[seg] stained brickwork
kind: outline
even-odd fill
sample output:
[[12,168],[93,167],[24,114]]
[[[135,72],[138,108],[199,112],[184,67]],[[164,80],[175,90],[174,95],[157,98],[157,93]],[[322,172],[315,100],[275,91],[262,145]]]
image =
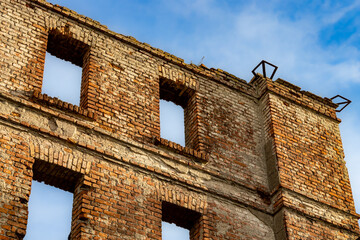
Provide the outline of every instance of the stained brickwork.
[[[0,239],[23,239],[27,230],[28,202],[33,179],[74,193],[74,201],[70,239],[161,239],[161,220],[173,222],[190,230],[190,239],[356,239],[360,234],[344,157],[334,104],[328,99],[316,96],[280,79],[273,81],[258,75],[249,83],[219,69],[209,69],[203,65],[185,64],[183,60],[131,38],[113,32],[96,22],[67,9],[39,0],[2,0],[0,4],[0,65]],[[82,67],[80,107],[41,93],[46,51]],[[159,99],[169,100],[184,107],[186,140],[185,147],[160,137]]]

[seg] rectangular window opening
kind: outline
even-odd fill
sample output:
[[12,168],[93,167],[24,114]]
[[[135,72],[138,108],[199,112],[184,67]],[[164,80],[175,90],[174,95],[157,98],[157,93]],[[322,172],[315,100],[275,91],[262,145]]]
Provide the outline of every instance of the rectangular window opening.
[[28,204],[28,219],[26,235],[24,239],[29,240],[35,239],[40,240],[44,240],[51,239],[58,240],[68,239],[71,232],[72,214],[73,202],[75,188],[82,176],[83,175],[72,170],[42,160],[36,159],[33,168],[33,178],[30,196]]
[[170,101],[162,100],[161,98],[160,103],[160,137],[172,141],[181,145],[181,146],[185,146],[185,132],[184,113],[184,109],[180,106]]
[[53,30],[49,32],[45,61],[42,89],[42,93],[52,97],[56,97],[63,101],[71,103],[78,106],[81,106],[81,99],[85,93],[81,91],[81,86],[86,84],[88,75],[86,73],[87,65],[87,53],[89,48],[86,44],[74,39],[69,35],[64,34],[57,30]]
[[59,240],[68,239],[71,229],[71,224],[73,200],[73,194],[55,187],[36,181],[32,182],[31,192],[28,205],[28,216],[27,231],[24,240],[30,240],[34,239],[39,240],[49,240],[47,239]]
[[80,95],[81,81],[82,69],[79,67],[69,62],[60,59],[46,52],[45,62],[44,73],[42,89],[42,93],[48,95],[52,97],[56,97],[63,101],[71,103],[78,106],[80,105]]
[[194,111],[195,107],[194,100],[194,91],[191,89],[181,84],[162,78],[160,78],[160,137],[171,141],[186,147],[195,148],[196,134],[194,134],[195,125],[194,122],[196,118]]
[[195,211],[167,202],[162,202],[162,240],[182,240],[187,239],[189,240],[198,239],[199,234],[200,230],[200,225],[199,223],[201,218],[201,214]]

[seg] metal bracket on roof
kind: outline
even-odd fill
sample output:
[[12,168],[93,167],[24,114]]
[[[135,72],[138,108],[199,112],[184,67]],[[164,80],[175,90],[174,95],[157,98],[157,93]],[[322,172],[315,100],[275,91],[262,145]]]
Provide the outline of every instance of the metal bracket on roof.
[[264,60],[262,60],[252,71],[253,75],[256,76],[256,73],[255,72],[260,65],[262,65],[263,76],[266,78],[266,69],[265,64],[267,64],[273,67],[274,67],[274,69],[271,75],[270,79],[273,79],[274,76],[278,68],[278,67]]
[[336,112],[340,112],[345,108],[351,103],[351,100],[348,99],[340,95],[337,95],[331,98],[330,99],[332,100],[338,98],[340,98],[346,101],[335,103],[338,104],[340,107],[340,105],[344,105],[340,110],[336,110]]

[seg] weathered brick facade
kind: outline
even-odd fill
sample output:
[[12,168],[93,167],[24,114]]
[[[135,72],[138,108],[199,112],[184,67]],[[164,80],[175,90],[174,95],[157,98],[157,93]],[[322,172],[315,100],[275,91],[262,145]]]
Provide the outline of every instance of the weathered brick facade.
[[[161,239],[161,220],[173,222],[190,230],[190,239],[358,239],[360,233],[345,162],[334,104],[328,99],[323,99],[280,79],[274,81],[258,76],[249,83],[221,70],[186,64],[183,60],[131,38],[113,32],[96,22],[65,8],[54,6],[42,0],[0,0],[0,239],[22,239],[26,232],[28,205],[32,178],[74,193],[71,239]],[[45,55],[46,51],[83,68],[80,106],[75,106],[41,93]],[[173,101],[185,109],[186,148],[160,138],[159,107],[160,98]]]

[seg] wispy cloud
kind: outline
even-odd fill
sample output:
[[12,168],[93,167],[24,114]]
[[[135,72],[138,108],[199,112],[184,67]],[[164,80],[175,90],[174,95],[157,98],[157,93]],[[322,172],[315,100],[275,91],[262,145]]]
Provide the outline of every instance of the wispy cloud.
[[336,5],[335,6],[328,3],[329,1],[322,5],[322,8],[326,11],[321,11],[322,15],[324,16],[322,19],[323,24],[334,24],[341,20],[347,14],[352,11],[357,10],[360,8],[360,1],[355,1],[348,4],[350,5],[345,5],[345,6],[339,2],[336,1],[332,3]]
[[[204,15],[208,14],[209,19],[217,18],[209,26],[205,26],[207,22],[203,22],[190,14],[184,18],[194,17],[193,26],[189,27],[188,31],[183,33],[183,37],[178,40],[173,40],[178,44],[173,43],[172,48],[183,54],[185,59],[195,61],[205,55],[205,63],[212,67],[220,67],[246,79],[251,78],[251,69],[262,59],[266,59],[279,66],[278,76],[298,84],[303,87],[325,94],[331,93],[338,88],[340,83],[349,82],[360,83],[360,73],[358,69],[360,65],[358,48],[349,42],[338,46],[325,45],[321,40],[322,31],[330,24],[334,24],[349,12],[359,7],[359,3],[354,3],[349,6],[345,6],[332,9],[328,6],[326,11],[329,12],[329,16],[322,13],[312,12],[312,16],[308,13],[301,17],[291,18],[291,14],[297,15],[297,11],[286,15],[268,5],[264,7],[254,2],[244,6],[236,12],[223,12],[218,2],[208,1],[200,1],[208,11],[198,10]],[[185,39],[196,39],[189,48],[188,53],[184,47]],[[325,78],[334,88],[323,89],[323,82]],[[195,2],[192,6],[186,5],[192,15],[197,10]],[[196,27],[197,31],[191,29]]]

